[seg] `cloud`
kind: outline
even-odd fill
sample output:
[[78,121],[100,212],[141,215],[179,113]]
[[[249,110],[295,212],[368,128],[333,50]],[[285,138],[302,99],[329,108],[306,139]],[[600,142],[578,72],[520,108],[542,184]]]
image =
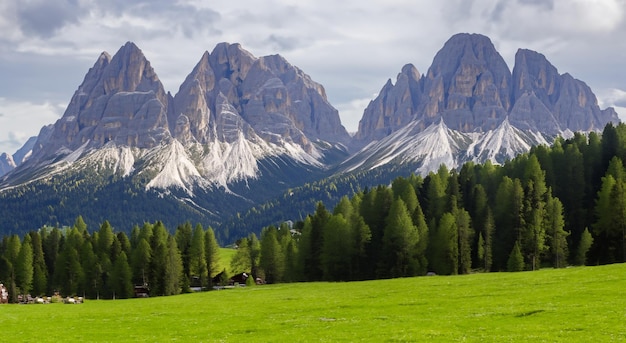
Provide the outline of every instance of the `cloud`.
[[79,1],[71,0],[31,0],[27,1],[19,1],[17,7],[17,18],[20,28],[27,34],[33,34],[42,38],[48,38],[52,36],[61,28],[70,23],[75,23],[87,12],[86,9],[81,7]]
[[4,152],[13,153],[30,137],[37,135],[43,126],[53,123],[62,115],[65,105],[57,104],[53,104],[48,102],[40,103],[36,103],[25,101],[14,102],[5,98],[0,98],[0,108],[5,115],[0,116],[0,148],[0,152]]
[[342,123],[348,132],[354,132],[358,131],[359,122],[362,116],[365,109],[376,95],[375,94],[370,98],[355,99],[344,103],[340,103],[336,105],[336,109],[337,108],[342,118]]

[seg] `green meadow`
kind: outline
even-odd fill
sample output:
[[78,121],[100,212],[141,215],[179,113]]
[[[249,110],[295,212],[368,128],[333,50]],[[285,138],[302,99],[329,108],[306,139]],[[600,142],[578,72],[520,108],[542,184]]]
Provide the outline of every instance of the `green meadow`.
[[0,305],[0,341],[9,342],[81,341],[98,342],[142,341],[219,342],[349,342],[360,341],[383,342],[606,342],[626,340],[626,263],[608,266],[542,270],[533,272],[474,274],[461,276],[440,276],[344,283],[304,283],[269,285],[145,299],[87,301],[79,305],[50,304],[44,305]]

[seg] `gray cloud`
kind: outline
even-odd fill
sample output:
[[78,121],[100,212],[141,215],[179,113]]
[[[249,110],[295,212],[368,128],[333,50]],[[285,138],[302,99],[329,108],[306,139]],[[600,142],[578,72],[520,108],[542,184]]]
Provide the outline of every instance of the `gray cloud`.
[[519,3],[523,4],[536,6],[540,7],[545,10],[553,10],[554,8],[554,0],[518,0]]
[[284,51],[290,51],[295,49],[301,46],[302,44],[301,40],[296,37],[287,37],[279,35],[274,34],[270,34],[270,36],[264,41],[272,46],[277,50]]
[[71,0],[45,0],[41,1],[19,1],[17,7],[17,18],[21,29],[27,34],[32,34],[44,38],[48,38],[52,36],[62,27],[70,23],[75,23],[87,12],[77,1]]

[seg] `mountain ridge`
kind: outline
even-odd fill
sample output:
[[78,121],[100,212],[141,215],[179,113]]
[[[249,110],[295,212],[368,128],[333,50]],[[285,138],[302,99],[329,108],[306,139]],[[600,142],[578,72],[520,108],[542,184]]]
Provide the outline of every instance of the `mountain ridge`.
[[[501,163],[537,144],[549,144],[557,135],[572,136],[574,131],[600,131],[607,122],[620,122],[613,108],[600,109],[595,96],[588,86],[567,73],[562,74],[539,53],[523,49],[517,50],[515,67],[510,70],[488,37],[475,34],[457,34],[450,38],[436,55],[427,73],[422,75],[413,64],[404,64],[393,83],[390,78],[364,111],[357,134],[352,138],[343,127],[337,110],[328,102],[324,87],[279,55],[256,57],[237,44],[220,43],[210,52],[206,50],[174,95],[166,91],[142,51],[133,42],[126,42],[114,56],[102,52],[73,95],[63,116],[55,123],[42,128],[31,149],[25,146],[11,164],[7,155],[0,159],[0,173],[5,164],[10,171],[0,178],[0,207],[17,194],[36,192],[36,188],[56,189],[58,182],[75,182],[77,186],[64,188],[68,192],[82,191],[102,197],[98,190],[111,189],[125,194],[122,198],[129,203],[141,190],[143,202],[155,195],[169,202],[166,206],[216,224],[254,204],[282,194],[286,189],[332,175],[353,174],[386,166],[391,170],[406,170],[402,165],[422,175],[437,169],[442,163],[453,169],[468,161]],[[62,193],[47,202],[67,203],[66,199],[76,195]],[[139,208],[149,222],[159,211]],[[49,223],[59,220],[59,214],[52,211]]]

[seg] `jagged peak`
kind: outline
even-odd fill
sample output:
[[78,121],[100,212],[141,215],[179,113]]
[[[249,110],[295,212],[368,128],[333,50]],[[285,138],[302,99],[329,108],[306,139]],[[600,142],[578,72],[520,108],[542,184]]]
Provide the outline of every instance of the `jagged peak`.
[[397,79],[398,79],[402,76],[400,75],[405,75],[417,81],[421,78],[421,75],[417,68],[413,65],[413,64],[409,63],[403,66],[400,73],[398,74]]

